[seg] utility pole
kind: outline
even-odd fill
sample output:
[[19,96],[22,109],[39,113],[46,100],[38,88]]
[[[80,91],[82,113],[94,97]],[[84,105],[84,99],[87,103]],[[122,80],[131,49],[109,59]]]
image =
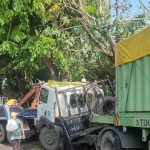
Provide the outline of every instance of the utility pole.
[[133,6],[130,5],[130,1],[129,3],[129,7],[125,6],[119,6],[118,1],[119,0],[116,0],[115,5],[114,3],[114,8],[116,11],[116,17],[118,20],[119,10],[120,8],[124,13],[124,11],[129,9],[129,8]]
[[119,8],[118,4],[118,0],[116,0],[116,16],[118,19]]
[[118,4],[118,0],[116,0],[114,7],[116,10],[116,18],[118,18],[119,10],[119,8],[121,8]]

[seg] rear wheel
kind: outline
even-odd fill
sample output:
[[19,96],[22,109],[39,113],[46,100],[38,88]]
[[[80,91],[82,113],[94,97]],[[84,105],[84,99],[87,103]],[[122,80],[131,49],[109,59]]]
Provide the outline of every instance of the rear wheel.
[[7,136],[6,125],[4,124],[0,124],[0,143],[2,143],[6,141],[7,140]]
[[101,142],[99,143],[101,143],[100,146],[100,150],[122,150],[121,145],[120,139],[119,138],[115,132],[111,131],[106,131],[102,136]]
[[48,127],[43,127],[45,128],[41,129],[39,137],[40,142],[45,149],[50,150],[58,150],[59,146],[59,140],[56,132],[54,131],[56,130],[51,129],[46,128]]

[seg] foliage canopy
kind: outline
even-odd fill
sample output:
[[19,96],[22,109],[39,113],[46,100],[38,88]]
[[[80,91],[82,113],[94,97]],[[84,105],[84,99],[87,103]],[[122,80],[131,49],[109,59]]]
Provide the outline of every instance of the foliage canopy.
[[[7,76],[10,87],[9,88],[15,92],[22,91],[28,88],[38,71],[44,70],[43,74],[49,74],[49,79],[61,81],[64,80],[79,81],[84,74],[90,81],[95,78],[99,79],[104,77],[107,74],[113,77],[114,75],[113,65],[114,57],[114,44],[118,41],[131,35],[139,29],[144,27],[147,25],[147,21],[141,18],[149,17],[144,9],[140,14],[135,14],[134,19],[125,20],[131,16],[126,11],[115,18],[111,11],[114,6],[112,3],[105,0],[96,0],[94,1],[88,0],[17,0],[4,0],[0,2],[0,56],[1,60],[0,67],[0,75]],[[127,5],[126,1],[123,1],[121,5]],[[44,80],[42,76],[40,79]],[[46,77],[45,80],[48,80]]]

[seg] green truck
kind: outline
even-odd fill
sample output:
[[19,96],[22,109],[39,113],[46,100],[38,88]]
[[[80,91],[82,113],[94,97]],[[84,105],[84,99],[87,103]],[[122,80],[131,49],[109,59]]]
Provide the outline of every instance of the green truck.
[[74,150],[74,146],[79,145],[85,147],[85,145],[94,146],[96,150],[150,150],[150,54],[150,25],[141,31],[132,36],[117,43],[115,49],[116,82],[116,92],[114,92],[109,78],[97,82],[98,85],[88,84],[78,87],[63,87],[43,86],[40,93],[45,97],[42,93],[46,88],[49,92],[48,100],[42,102],[43,104],[38,103],[37,108],[39,115],[38,123],[37,124],[40,141],[44,148],[50,150]]
[[97,142],[97,146],[102,150],[114,150],[131,149],[150,150],[150,54],[150,25],[141,31],[128,38],[123,40],[116,44],[115,49],[115,55],[116,77],[116,90],[115,115],[101,115],[93,114],[92,122],[103,124],[107,124],[107,126],[103,128],[100,132],[98,136]]

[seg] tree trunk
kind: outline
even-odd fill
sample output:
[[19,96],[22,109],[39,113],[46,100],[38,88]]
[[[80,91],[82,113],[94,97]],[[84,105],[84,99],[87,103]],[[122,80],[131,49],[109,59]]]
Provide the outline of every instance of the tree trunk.
[[54,68],[51,64],[48,58],[46,57],[48,56],[43,56],[42,58],[48,69],[50,73],[50,74],[54,80],[58,80],[58,78],[55,70],[54,69]]
[[42,58],[49,71],[50,74],[53,80],[60,81],[69,81],[70,77],[69,78],[69,73],[68,73],[60,68],[52,64],[49,60],[47,56],[43,56]]
[[64,71],[60,71],[60,81],[69,81],[70,80],[69,73]]

